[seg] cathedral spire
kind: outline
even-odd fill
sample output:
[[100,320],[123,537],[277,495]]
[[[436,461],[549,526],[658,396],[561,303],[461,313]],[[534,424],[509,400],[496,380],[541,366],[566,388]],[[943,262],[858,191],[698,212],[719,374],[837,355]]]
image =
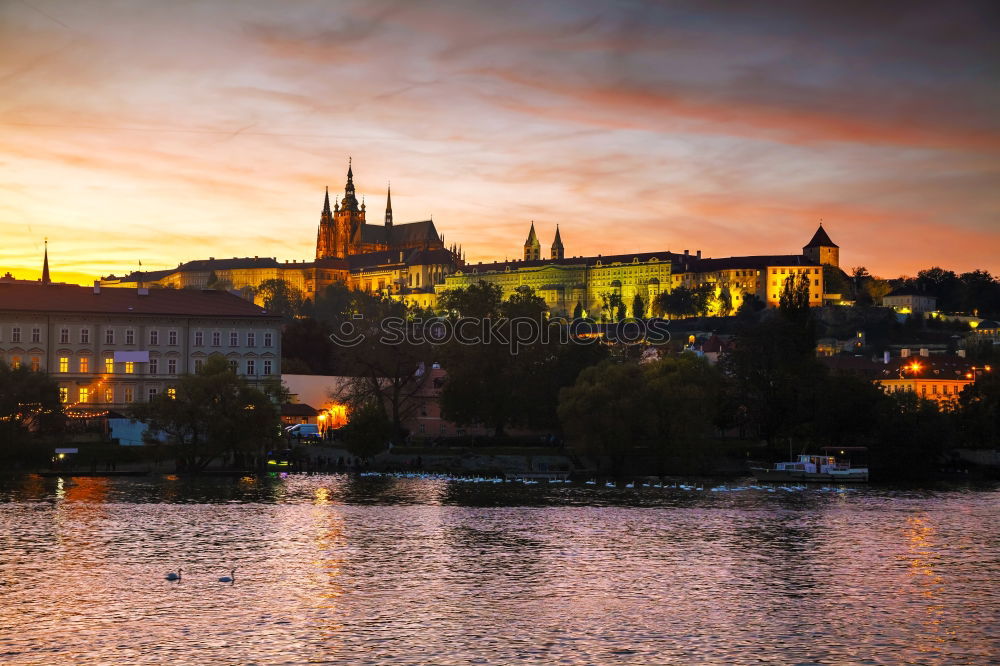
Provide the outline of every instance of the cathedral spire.
[[540,259],[540,243],[537,237],[533,222],[532,220],[528,237],[524,244],[524,260],[536,260]]
[[345,194],[340,207],[344,210],[355,212],[359,212],[359,207],[355,192],[355,187],[353,181],[352,159],[349,156],[349,166],[347,174],[347,181],[345,187]]
[[564,259],[564,247],[560,235],[559,227],[557,223],[557,227],[554,240],[551,246],[551,259]]
[[323,211],[322,212],[327,214],[331,213],[329,198],[329,189],[330,188],[326,187],[326,191]]
[[391,196],[391,184],[387,186],[387,199],[385,215],[385,226],[391,228],[393,221],[392,217]]
[[47,253],[47,239],[46,237],[45,244],[43,266],[42,276],[41,280],[43,284],[50,284],[51,280],[50,279],[49,267]]

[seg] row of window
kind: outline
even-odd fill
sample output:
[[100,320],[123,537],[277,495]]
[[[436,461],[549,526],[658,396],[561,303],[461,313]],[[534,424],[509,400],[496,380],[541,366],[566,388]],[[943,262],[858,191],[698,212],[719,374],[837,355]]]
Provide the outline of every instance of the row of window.
[[780,268],[782,269],[771,268],[769,272],[773,275],[779,274],[779,270],[781,275],[786,275],[786,269],[788,274],[799,274],[812,272],[812,274],[819,274],[820,270],[819,268],[798,268],[800,269],[792,268]]
[[[77,395],[77,404],[98,403],[103,397],[103,402],[109,404],[115,404],[113,388],[96,389],[89,387],[79,387]],[[124,386],[122,390],[122,402],[127,403],[135,402],[135,388],[130,386]],[[70,389],[66,387],[59,387],[60,401],[65,404],[70,402]],[[147,399],[153,399],[159,392],[158,388],[151,387],[147,391]],[[176,388],[170,386],[165,393],[172,399],[176,397]]]
[[[78,373],[86,374],[91,372],[91,360],[89,356],[79,356],[76,365]],[[248,377],[257,375],[258,366],[257,359],[247,359],[245,363],[245,373]],[[70,357],[63,356],[58,358],[58,373],[71,373]],[[262,359],[260,365],[261,375],[271,375],[273,371],[273,359]],[[155,375],[160,373],[160,359],[149,359],[147,366],[147,374]],[[105,357],[102,372],[106,374],[115,374],[115,362],[113,357]],[[136,362],[127,361],[118,364],[124,374],[136,374]],[[177,359],[166,359],[165,372],[172,375],[177,374]],[[41,358],[33,355],[30,359],[30,366],[33,372],[41,370]],[[11,356],[11,367],[15,369],[20,368],[22,364],[21,356]],[[194,371],[199,372],[203,366],[203,359],[194,359]],[[239,361],[234,359],[229,362],[234,372],[239,372]]]
[[[890,385],[886,387],[886,392],[915,392],[914,386],[904,385]],[[965,386],[954,386],[954,392],[949,384],[941,385],[941,395],[958,395]],[[930,395],[939,395],[938,385],[931,385]],[[928,395],[927,384],[920,386],[920,392],[922,396]]]
[[[772,286],[775,287],[779,286],[779,281],[777,280],[773,280],[772,282]],[[813,280],[813,286],[818,287],[819,285],[819,281],[820,280],[817,279]]]
[[[22,336],[23,332],[21,326],[12,326],[10,330],[10,343],[23,343]],[[127,328],[124,332],[124,345],[136,345],[136,330]],[[160,331],[153,329],[148,331],[148,344],[152,346],[159,345],[161,340]],[[62,345],[71,343],[71,332],[69,328],[62,327],[59,333],[59,341]],[[90,328],[79,328],[78,342],[82,344],[90,344]],[[166,336],[166,344],[175,347],[178,343],[178,330],[168,330]],[[116,343],[116,329],[109,328],[105,330],[104,343],[110,345]],[[30,331],[30,343],[41,343],[41,327],[33,327]],[[251,331],[246,333],[246,346],[251,347],[257,346],[257,336],[256,332]],[[240,335],[238,331],[230,331],[229,336],[229,346],[239,346],[240,340]],[[211,334],[212,346],[222,346],[222,333],[214,330]],[[263,347],[273,347],[273,335],[270,331],[262,334]],[[194,336],[194,346],[203,346],[205,337],[203,331],[195,331]]]

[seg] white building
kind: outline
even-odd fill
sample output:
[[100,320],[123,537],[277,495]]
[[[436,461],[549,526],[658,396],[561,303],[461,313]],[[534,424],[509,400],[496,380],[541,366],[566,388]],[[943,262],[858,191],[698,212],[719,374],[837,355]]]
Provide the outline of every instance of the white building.
[[181,374],[196,372],[210,355],[222,354],[238,374],[258,383],[280,377],[281,320],[259,307],[227,292],[211,290],[136,289],[0,281],[0,359],[14,367],[24,365],[49,373],[57,379],[62,400],[68,406],[93,411],[124,407],[160,393],[171,391]]

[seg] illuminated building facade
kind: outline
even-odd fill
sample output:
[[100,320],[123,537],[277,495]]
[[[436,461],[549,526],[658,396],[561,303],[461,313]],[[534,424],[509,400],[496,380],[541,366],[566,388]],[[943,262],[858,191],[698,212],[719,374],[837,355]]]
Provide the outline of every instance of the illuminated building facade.
[[85,287],[73,285],[0,283],[0,358],[13,367],[24,365],[50,374],[57,380],[62,401],[68,406],[83,410],[119,409],[173,389],[181,374],[197,371],[210,355],[222,354],[238,374],[258,386],[281,375],[281,319],[267,315],[262,309],[230,293],[219,291]]
[[716,299],[710,314],[726,314],[724,303],[729,302],[729,312],[734,312],[751,293],[768,306],[777,307],[785,280],[790,276],[804,276],[810,283],[810,305],[818,306],[824,303],[823,265],[839,267],[839,250],[821,226],[801,254],[788,255],[746,256],[713,259],[701,257],[701,253],[650,252],[604,256],[566,257],[560,232],[557,227],[549,259],[541,259],[541,249],[533,222],[524,246],[523,260],[470,264],[457,267],[454,273],[447,275],[437,291],[465,287],[481,281],[499,285],[506,299],[520,286],[529,286],[545,300],[553,314],[572,315],[578,304],[587,313],[598,313],[608,294],[617,293],[632,316],[632,304],[636,294],[642,299],[648,315],[650,304],[662,293],[680,287],[693,288],[708,284],[714,285]]

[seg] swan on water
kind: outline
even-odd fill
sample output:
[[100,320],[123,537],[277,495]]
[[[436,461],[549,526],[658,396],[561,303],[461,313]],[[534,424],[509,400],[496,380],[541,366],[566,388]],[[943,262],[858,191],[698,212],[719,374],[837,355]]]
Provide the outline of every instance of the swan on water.
[[218,579],[218,582],[226,583],[230,583],[235,581],[235,568],[231,568],[230,576],[223,576]]
[[171,572],[166,574],[164,578],[169,581],[176,581],[181,580],[181,575],[182,569],[179,568],[177,572]]

